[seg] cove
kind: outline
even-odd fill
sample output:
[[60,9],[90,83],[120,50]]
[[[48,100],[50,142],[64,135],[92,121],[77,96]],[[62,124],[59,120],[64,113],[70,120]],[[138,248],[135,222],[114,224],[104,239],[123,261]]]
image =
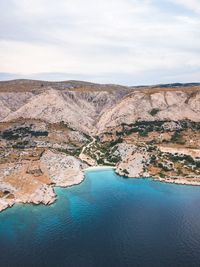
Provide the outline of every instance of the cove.
[[16,205],[12,208],[0,213],[0,267],[114,267],[136,266],[147,267],[192,267],[200,266],[200,187],[166,184],[145,179],[125,179],[115,174],[113,170],[106,170],[95,170],[86,172],[86,179],[79,185],[63,189],[57,188],[56,192],[58,196],[57,200],[52,206]]

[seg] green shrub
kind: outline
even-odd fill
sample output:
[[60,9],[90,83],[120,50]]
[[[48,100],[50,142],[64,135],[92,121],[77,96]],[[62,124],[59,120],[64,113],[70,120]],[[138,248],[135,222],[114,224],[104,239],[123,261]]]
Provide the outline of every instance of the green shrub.
[[160,172],[159,174],[160,178],[165,178],[166,177],[165,174]]
[[148,136],[148,132],[145,130],[141,131],[139,133],[141,137],[147,137]]
[[171,142],[174,143],[181,144],[185,144],[185,141],[182,136],[180,132],[178,131],[177,131],[172,135],[171,140]]
[[149,112],[151,116],[155,116],[160,110],[156,108],[154,108]]

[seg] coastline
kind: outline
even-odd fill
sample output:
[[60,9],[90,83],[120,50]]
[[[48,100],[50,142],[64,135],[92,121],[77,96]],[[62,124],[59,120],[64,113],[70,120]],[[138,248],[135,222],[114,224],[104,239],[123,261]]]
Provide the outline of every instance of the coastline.
[[99,171],[103,170],[107,170],[111,169],[115,170],[117,168],[113,166],[92,166],[90,167],[89,167],[85,169],[84,168],[84,172],[94,171],[98,171],[99,169]]
[[161,178],[152,177],[152,180],[157,181],[163,183],[173,184],[177,185],[194,186],[200,186],[200,182],[196,181],[190,181],[183,179],[176,179],[176,180],[169,178],[165,178],[159,179]]
[[[173,184],[177,185],[200,186],[200,181],[190,181],[183,179],[179,179],[165,178],[161,178],[163,179],[156,177],[152,176],[150,177],[146,177],[140,176],[142,177],[126,177],[129,179],[150,179],[153,181],[157,181],[163,183]],[[125,177],[124,176],[119,174],[119,173],[115,171],[116,169],[116,167],[112,166],[92,166],[83,170],[83,172],[101,171],[104,170],[114,170],[115,173],[121,177]],[[71,185],[72,186],[80,184],[85,180],[85,176],[84,174],[84,178],[80,183]]]
[[[88,167],[83,170],[82,169],[83,174],[81,179],[76,179],[73,181],[75,182],[64,186],[58,185],[51,186],[54,192],[54,188],[66,188],[74,186],[79,185],[84,181],[86,177],[85,173],[90,172],[96,172],[104,170],[112,170],[118,175],[121,177],[123,177],[123,175],[121,175],[115,171],[116,169],[116,167],[112,166],[90,166],[92,167]],[[140,176],[142,177],[128,177],[128,179],[150,179],[153,181],[164,183],[179,185],[192,186],[200,186],[200,182],[196,181],[190,181],[183,179],[175,179],[177,180],[170,178],[161,178],[163,179],[156,177],[144,177]],[[53,204],[56,200],[57,202],[57,195],[55,194],[53,201],[46,203],[42,201],[41,202],[37,202],[31,201],[25,202],[17,200],[16,201],[12,201],[12,203],[7,203],[7,206],[2,200],[2,204],[0,201],[1,206],[0,211],[1,212],[7,209],[7,208],[11,208],[16,204],[33,204],[38,205],[42,204],[47,206]]]

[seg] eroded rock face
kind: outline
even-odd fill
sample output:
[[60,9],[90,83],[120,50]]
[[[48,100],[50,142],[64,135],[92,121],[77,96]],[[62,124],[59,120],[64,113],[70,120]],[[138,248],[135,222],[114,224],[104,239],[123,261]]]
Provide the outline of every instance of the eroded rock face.
[[8,199],[0,198],[0,212],[8,208],[13,206],[15,204],[15,200],[13,199],[14,200],[10,199],[12,200]]
[[[86,133],[91,127],[92,123],[92,119],[85,114],[84,114],[83,110],[81,111],[80,107],[69,98],[66,100],[61,93],[55,90],[51,89],[32,97],[27,104],[24,105],[16,111],[8,115],[3,121],[10,121],[14,120],[18,118],[35,119],[45,120],[51,123],[66,122],[72,127],[77,126],[79,130],[84,130]],[[91,110],[89,111],[92,113],[95,111]],[[76,121],[76,126],[75,124]]]
[[[98,117],[105,109],[109,107],[117,100],[118,96],[105,91],[101,92],[88,92],[84,93],[80,92],[60,92],[57,90],[49,88],[47,90],[31,97],[21,106],[20,105],[18,109],[11,112],[9,108],[8,110],[5,109],[0,118],[4,121],[12,121],[20,118],[31,119],[38,119],[47,121],[51,123],[57,123],[62,122],[67,123],[71,127],[80,131],[87,133],[89,133],[94,130],[95,121]],[[21,103],[23,103],[24,95],[22,99]],[[2,99],[4,94],[6,93],[2,93]]]
[[3,102],[3,101],[0,100],[0,120],[1,120],[8,116],[11,111],[10,110]]
[[148,93],[150,94],[145,93],[135,92],[124,98],[113,107],[110,108],[106,113],[102,115],[97,125],[97,128],[99,133],[108,131],[112,128],[117,126],[123,123],[128,124],[133,123],[139,121],[167,121],[174,120],[172,121],[189,120],[198,122],[200,121],[199,100],[199,93],[192,96],[188,93],[176,91],[172,92]]

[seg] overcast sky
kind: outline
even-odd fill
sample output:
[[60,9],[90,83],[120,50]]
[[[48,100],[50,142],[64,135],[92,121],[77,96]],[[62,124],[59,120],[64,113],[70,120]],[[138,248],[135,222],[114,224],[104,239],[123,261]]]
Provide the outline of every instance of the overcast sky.
[[171,82],[195,82],[200,81],[200,0],[0,0],[0,79],[25,78],[30,78],[52,80],[60,80],[75,79],[92,81],[104,83],[117,83],[130,85],[166,83]]

